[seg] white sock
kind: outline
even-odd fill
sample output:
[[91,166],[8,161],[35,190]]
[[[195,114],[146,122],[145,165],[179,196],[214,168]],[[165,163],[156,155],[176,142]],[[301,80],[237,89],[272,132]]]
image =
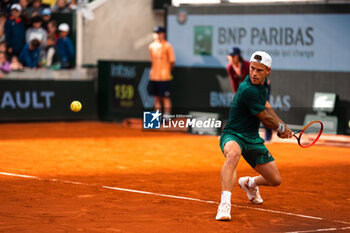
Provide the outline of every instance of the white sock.
[[229,191],[222,191],[221,194],[221,203],[227,203],[231,204],[231,192]]
[[255,183],[255,178],[257,177],[252,177],[250,178],[249,179],[248,186],[254,188],[258,185]]

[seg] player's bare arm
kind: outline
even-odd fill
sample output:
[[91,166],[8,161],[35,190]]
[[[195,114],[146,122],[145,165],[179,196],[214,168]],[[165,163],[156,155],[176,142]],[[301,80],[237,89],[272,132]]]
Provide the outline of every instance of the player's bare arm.
[[266,101],[265,106],[266,111],[271,115],[279,122],[283,124],[285,124],[278,116],[273,109],[271,105],[268,101]]
[[[270,115],[271,115],[281,123],[281,124],[286,125],[278,116],[273,109],[271,105],[268,101],[266,101],[265,108]],[[292,137],[293,132],[286,126],[286,135],[282,137],[283,136],[279,135],[281,138],[288,138]]]
[[292,137],[292,132],[285,124],[277,115],[272,108],[272,107],[267,101],[265,107],[267,109],[257,114],[256,115],[257,118],[267,127],[273,130],[275,130],[279,132],[279,137],[284,138],[288,138]]
[[256,117],[268,128],[276,131],[279,126],[279,121],[278,121],[266,110],[265,110],[261,112],[257,114],[256,113]]
[[[278,116],[273,109],[271,105],[268,101],[266,101],[265,108],[269,114],[273,116],[277,121],[278,119],[278,122],[284,125],[286,125],[279,117]],[[285,131],[286,135],[282,135],[283,133],[282,134],[280,133],[279,137],[284,138],[291,138],[293,134],[293,132],[286,126],[286,130]]]

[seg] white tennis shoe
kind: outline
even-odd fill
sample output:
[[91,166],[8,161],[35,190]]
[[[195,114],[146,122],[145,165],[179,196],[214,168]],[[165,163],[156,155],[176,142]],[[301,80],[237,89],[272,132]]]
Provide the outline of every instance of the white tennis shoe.
[[263,199],[261,197],[259,192],[259,188],[257,186],[254,188],[250,187],[249,184],[249,180],[253,178],[249,177],[240,177],[238,181],[239,185],[243,191],[245,191],[249,200],[254,204],[261,204],[263,203]]
[[230,216],[231,208],[231,204],[229,203],[221,203],[218,208],[217,214],[216,216],[216,220],[219,221],[230,221],[231,219],[231,214]]

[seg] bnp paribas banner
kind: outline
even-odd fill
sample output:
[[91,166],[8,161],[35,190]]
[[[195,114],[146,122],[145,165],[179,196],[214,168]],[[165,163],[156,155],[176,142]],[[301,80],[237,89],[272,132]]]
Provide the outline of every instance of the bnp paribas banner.
[[283,70],[314,71],[350,72],[350,49],[349,45],[350,37],[350,14],[331,14],[325,13],[299,14],[260,14],[212,14],[208,9],[209,14],[192,14],[186,11],[186,8],[178,8],[178,14],[174,8],[168,18],[168,39],[175,49],[177,61],[176,65],[182,67],[197,67],[218,68],[227,65],[226,55],[229,49],[235,46],[241,48],[243,57],[247,60],[255,50],[266,50],[272,57],[273,69]]

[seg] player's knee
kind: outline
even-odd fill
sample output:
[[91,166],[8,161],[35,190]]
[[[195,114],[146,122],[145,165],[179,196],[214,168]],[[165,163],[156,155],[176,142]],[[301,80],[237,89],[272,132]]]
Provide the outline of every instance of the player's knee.
[[234,151],[230,151],[226,153],[225,152],[226,162],[227,162],[231,164],[236,164],[240,157],[240,154]]
[[282,182],[281,177],[279,176],[274,177],[271,181],[270,179],[269,185],[270,183],[270,186],[279,186]]

